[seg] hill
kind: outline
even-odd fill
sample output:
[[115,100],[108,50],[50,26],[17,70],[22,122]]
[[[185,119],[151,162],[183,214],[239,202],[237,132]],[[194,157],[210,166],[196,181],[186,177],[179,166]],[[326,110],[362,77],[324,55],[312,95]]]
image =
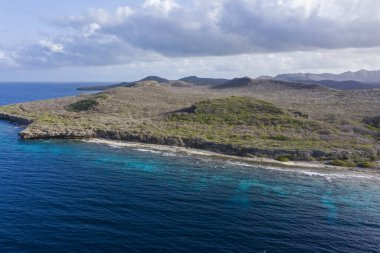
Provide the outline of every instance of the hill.
[[218,85],[224,83],[228,81],[227,79],[207,78],[200,78],[195,76],[191,76],[179,79],[180,80],[170,80],[157,76],[149,76],[140,80],[132,82],[124,82],[116,84],[110,85],[98,86],[84,87],[77,89],[80,90],[94,90],[103,91],[111,88],[131,86],[135,85],[137,83],[147,81],[154,81],[161,84],[167,84],[175,86],[183,86],[181,87],[194,85],[201,86],[213,86]]
[[350,80],[365,83],[380,83],[380,70],[372,71],[361,70],[354,72],[348,71],[340,74],[324,73],[320,74],[306,73],[302,73],[280,74],[273,78],[281,80],[298,81],[305,81],[309,80],[318,81],[324,80],[341,81],[346,81]]
[[350,71],[339,74],[323,73],[324,74],[303,73],[281,74],[272,78],[278,80],[289,81],[311,83],[317,83],[323,85],[327,87],[338,89],[369,89],[376,88],[380,87],[380,71],[373,71],[359,70],[361,71],[352,72]]
[[313,83],[316,83],[333,89],[344,90],[366,89],[372,89],[377,87],[376,85],[372,84],[361,83],[361,82],[351,80],[345,81],[344,81],[323,80],[319,81],[313,81]]
[[102,91],[108,89],[118,87],[122,87],[127,86],[130,84],[127,82],[120,82],[122,83],[112,84],[105,85],[87,86],[77,88],[77,90],[90,91]]
[[202,78],[195,76],[188,76],[190,77],[185,77],[178,80],[182,81],[186,81],[184,82],[192,83],[196,85],[205,86],[211,86],[220,85],[229,81],[228,79],[216,78]]
[[284,81],[268,79],[253,79],[248,77],[245,77],[241,78],[235,78],[232,80],[220,85],[219,85],[212,87],[216,89],[247,88],[251,88],[258,87],[270,89],[279,88],[303,89],[324,89],[324,87],[320,85],[312,83],[300,83]]
[[123,82],[115,84],[109,85],[98,86],[82,87],[77,89],[80,90],[87,90],[102,91],[113,88],[122,87],[132,86],[136,84],[137,83],[147,81],[154,81],[158,83],[167,83],[170,81],[167,79],[156,76],[148,76],[138,81],[130,82]]
[[132,83],[126,82],[122,82],[120,83],[109,85],[92,86],[82,87],[78,88],[78,90],[98,91],[102,91],[113,88],[122,87],[130,86],[133,82]]
[[154,81],[160,83],[165,83],[169,82],[169,80],[158,76],[148,76],[138,81],[135,82],[150,81]]
[[[274,77],[268,76],[261,76],[255,79],[252,79],[248,77],[242,78],[236,78],[232,80],[220,78],[203,78],[195,76],[189,76],[177,80],[178,82],[174,85],[186,85],[193,84],[199,86],[214,86],[220,88],[228,88],[247,86],[247,84],[254,85],[254,80],[258,81],[269,80],[285,81],[294,83],[298,83],[298,85],[293,85],[293,88],[311,88],[312,86],[299,85],[302,83],[310,85],[312,84],[321,85],[330,88],[344,90],[367,89],[380,88],[380,71],[371,71],[361,70],[356,72],[350,72],[350,71],[339,74],[323,73],[324,74],[302,73],[281,74]],[[143,81],[155,81],[162,84],[167,83],[173,83],[173,81],[157,76],[149,76],[140,80],[131,82],[123,82],[111,85],[96,86],[79,88],[79,90],[105,90],[111,88],[128,86]]]

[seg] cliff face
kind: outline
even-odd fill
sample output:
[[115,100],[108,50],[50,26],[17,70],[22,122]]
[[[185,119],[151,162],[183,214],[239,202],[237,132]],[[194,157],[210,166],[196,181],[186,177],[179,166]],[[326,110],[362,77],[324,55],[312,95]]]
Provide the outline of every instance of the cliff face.
[[6,113],[1,113],[0,111],[0,118],[1,120],[5,120],[22,125],[28,125],[32,123],[34,121],[31,119],[27,119],[29,118],[17,116]]
[[[57,138],[100,138],[187,147],[208,150],[230,155],[243,156],[256,156],[274,158],[284,157],[293,160],[352,160],[356,162],[375,160],[379,158],[380,153],[379,132],[377,125],[369,124],[368,117],[376,118],[380,109],[380,91],[341,92],[325,89],[306,89],[296,86],[280,85],[276,82],[266,81],[266,85],[252,85],[248,87],[224,89],[215,89],[200,87],[177,87],[158,84],[148,81],[127,88],[123,87],[108,90],[102,93],[0,107],[0,118],[28,126],[19,134],[24,139]],[[364,106],[363,101],[368,101],[368,105]]]
[[71,127],[61,127],[57,126],[45,128],[41,128],[38,126],[30,125],[30,126],[20,132],[20,137],[24,139],[48,139],[53,138],[74,139],[89,138],[93,138],[97,137],[97,133],[92,130],[69,128]]

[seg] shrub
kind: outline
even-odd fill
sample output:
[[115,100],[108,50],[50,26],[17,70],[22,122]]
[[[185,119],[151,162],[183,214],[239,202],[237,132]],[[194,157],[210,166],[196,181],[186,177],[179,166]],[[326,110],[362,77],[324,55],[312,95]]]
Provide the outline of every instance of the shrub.
[[374,163],[367,161],[363,162],[362,162],[358,164],[359,167],[366,168],[373,168],[375,167]]
[[276,160],[283,162],[289,162],[290,160],[288,156],[279,156],[281,157],[277,157]]
[[93,99],[85,99],[72,104],[68,107],[73,111],[86,111],[97,106],[100,103],[97,100]]
[[380,127],[380,116],[376,116],[378,117],[368,117],[364,119],[364,122],[370,126],[374,128],[375,128],[379,129]]
[[109,99],[110,97],[110,95],[103,93],[101,93],[89,98],[81,100],[69,105],[68,107],[68,111],[69,110],[77,112],[82,111],[87,111],[91,109],[93,109],[100,104],[100,101]]
[[342,167],[354,167],[357,165],[351,161],[347,160],[335,160],[331,162],[331,165]]
[[309,117],[308,113],[306,113],[298,111],[292,111],[292,112],[295,116],[305,118],[309,118]]
[[289,137],[282,135],[276,135],[274,136],[270,136],[269,139],[280,141],[289,141]]

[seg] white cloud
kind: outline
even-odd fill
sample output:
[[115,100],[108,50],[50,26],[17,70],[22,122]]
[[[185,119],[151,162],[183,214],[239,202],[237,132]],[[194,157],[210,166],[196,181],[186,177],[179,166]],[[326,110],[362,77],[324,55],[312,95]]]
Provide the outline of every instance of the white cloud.
[[145,0],[145,1],[142,6],[145,8],[154,10],[156,13],[160,14],[164,14],[166,15],[174,9],[179,7],[179,5],[173,0]]
[[128,6],[120,6],[122,7],[118,7],[116,11],[116,18],[119,22],[123,22],[126,18],[134,13],[134,11]]
[[217,0],[213,0],[215,1],[210,1],[209,4],[211,4],[211,5],[207,12],[207,16],[210,20],[211,22],[216,23],[220,20],[222,13],[224,9],[224,6],[222,2]]
[[88,11],[88,17],[95,21],[96,22],[100,24],[103,24],[108,23],[111,18],[112,18],[109,12],[104,9],[100,8],[93,8]]
[[242,74],[251,75],[292,71],[337,71],[347,69],[380,67],[380,63],[375,56],[380,54],[380,15],[380,0],[345,0],[344,4],[339,0],[320,1],[320,0],[216,0],[203,1],[145,0],[141,5],[121,6],[112,11],[101,8],[91,9],[80,16],[73,16],[61,18],[54,23],[62,33],[58,36],[43,40],[20,51],[20,57],[12,57],[25,66],[109,66],[113,65],[144,66],[151,66],[147,71],[156,68],[163,72],[176,73],[173,69],[178,66],[178,73],[203,73],[215,76],[219,75],[232,76]]
[[308,51],[323,49],[358,48],[363,48],[380,46],[380,16],[376,15],[380,8],[380,3],[373,0],[346,0],[345,5],[336,0],[325,1],[309,0],[211,0],[207,2],[197,0],[193,2],[180,5],[172,0],[145,0],[143,4],[132,8],[128,6],[121,6],[113,13],[100,8],[90,10],[85,16],[68,18],[63,24],[74,29],[81,29],[84,36],[89,37],[96,33],[108,36],[114,36],[130,46],[168,56],[212,56],[251,53],[273,52]]
[[85,37],[89,37],[93,35],[94,33],[100,29],[101,29],[101,26],[99,24],[95,23],[91,23],[91,24],[84,26],[83,30],[83,34]]
[[[142,58],[138,57],[132,59],[121,59],[118,65],[103,65],[99,64],[90,66],[85,62],[79,67],[41,68],[15,68],[11,71],[5,71],[0,69],[0,73],[3,80],[22,81],[26,78],[30,81],[41,81],[42,75],[46,80],[83,81],[102,81],[109,80],[114,82],[125,81],[132,81],[140,79],[148,75],[157,75],[171,79],[175,79],[190,75],[195,75],[203,77],[220,77],[229,78],[247,76],[256,77],[263,74],[274,75],[282,73],[297,72],[315,72],[320,73],[327,72],[340,73],[348,70],[355,71],[363,68],[369,70],[380,69],[380,48],[368,49],[352,49],[326,50],[310,52],[301,52],[258,54],[247,54],[226,56],[210,57],[173,58],[165,57]],[[109,59],[105,57],[110,55],[103,51],[104,57],[103,61],[109,63]],[[95,59],[86,59],[91,62]]]
[[47,40],[40,40],[39,43],[40,46],[47,49],[51,52],[54,53],[63,53],[64,51],[64,46],[62,44],[51,42],[53,41]]
[[[275,75],[283,73],[303,72],[322,73],[326,72],[339,73],[350,70],[355,71],[361,69],[365,69],[372,70],[380,68],[380,58],[376,56],[380,54],[380,47],[368,49],[350,49],[326,50],[307,52],[298,51],[296,52],[272,53],[247,54],[224,56],[217,56],[182,58],[163,58],[157,61],[147,62],[143,68],[140,64],[129,64],[126,68],[125,78],[130,78],[137,79],[144,76],[152,74],[174,79],[189,75],[196,75],[206,77],[221,77],[228,78],[248,76],[255,77],[262,75]],[[136,73],[140,74],[137,77]]]
[[6,60],[7,60],[7,56],[6,56],[5,52],[0,51],[0,61],[2,61],[2,62]]
[[11,67],[15,67],[19,65],[17,63],[14,59],[11,54],[0,50],[0,66]]

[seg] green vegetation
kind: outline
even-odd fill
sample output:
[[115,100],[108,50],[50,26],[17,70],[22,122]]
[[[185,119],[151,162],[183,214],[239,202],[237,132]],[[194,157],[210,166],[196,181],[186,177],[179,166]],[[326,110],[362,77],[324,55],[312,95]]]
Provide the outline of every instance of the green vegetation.
[[[236,97],[236,96],[203,101],[196,103],[191,107],[171,114],[167,117],[168,124],[162,129],[160,129],[161,133],[171,136],[184,136],[192,138],[196,137],[209,141],[220,143],[227,143],[239,146],[253,146],[263,148],[278,148],[282,147],[287,148],[308,149],[317,146],[331,147],[328,141],[337,137],[329,133],[337,132],[338,130],[320,122],[298,117],[286,110],[280,108],[271,103],[249,97]],[[326,136],[323,140],[320,136]]]
[[290,139],[289,137],[282,135],[276,135],[272,136],[269,136],[269,139],[280,141],[289,141]]
[[362,162],[358,164],[359,167],[366,168],[374,168],[375,166],[375,164],[373,162],[365,161],[366,162]]
[[[296,118],[293,114],[278,107],[271,103],[249,97],[228,97],[224,98],[202,101],[194,104],[191,108],[187,109],[182,112],[175,113],[169,116],[168,120],[173,122],[192,123],[198,123],[210,125],[221,125],[242,126],[240,125],[252,126],[260,128],[270,128],[272,127],[279,130],[294,129],[306,129],[311,132],[315,132],[322,131],[324,127],[319,124],[319,123],[302,118]],[[288,140],[289,137],[279,134],[277,135],[269,136],[270,139],[282,141]]]
[[290,160],[291,159],[287,156],[280,156],[275,159],[282,162],[289,162]]
[[69,125],[71,122],[72,121],[68,118],[52,114],[42,113],[43,114],[38,114],[35,118],[36,121],[41,123],[54,124],[58,124]]
[[357,165],[353,162],[348,160],[335,160],[331,162],[331,165],[342,167],[354,167]]
[[[189,121],[209,124],[213,123],[217,123],[233,125],[256,125],[261,123],[268,124],[275,123],[279,116],[285,116],[285,112],[281,109],[268,102],[248,97],[229,97],[226,98],[202,101],[195,104],[183,113],[176,113],[170,116],[169,120],[174,121]],[[260,113],[260,118],[256,117]]]
[[377,117],[366,117],[364,120],[364,122],[370,126],[370,127],[380,130],[380,116],[375,116]]
[[102,93],[98,94],[89,98],[81,100],[69,105],[67,109],[75,112],[86,111],[94,109],[103,101],[108,99],[111,97],[107,94],[105,93]]

